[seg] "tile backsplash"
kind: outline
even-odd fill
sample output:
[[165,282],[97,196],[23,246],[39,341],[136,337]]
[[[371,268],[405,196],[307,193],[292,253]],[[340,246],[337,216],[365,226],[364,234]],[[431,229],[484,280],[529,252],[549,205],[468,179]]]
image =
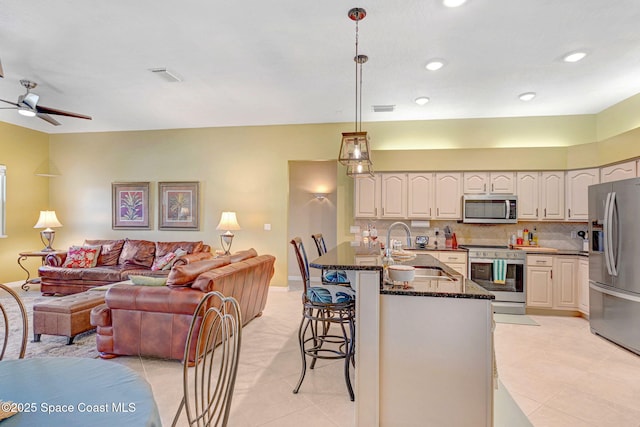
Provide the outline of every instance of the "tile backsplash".
[[[429,237],[429,246],[433,246],[435,241],[435,229],[439,228],[440,232],[438,239],[438,247],[445,247],[443,229],[448,225],[455,234],[459,245],[466,244],[507,245],[512,234],[517,234],[517,231],[527,229],[532,232],[536,228],[539,246],[548,247],[564,250],[581,250],[583,242],[581,237],[572,238],[572,234],[582,230],[586,232],[588,228],[586,223],[544,222],[519,222],[515,224],[506,224],[484,225],[459,223],[455,221],[429,221],[430,225],[428,228],[422,227],[412,227],[410,219],[403,222],[410,227],[414,243],[416,235],[425,235]],[[388,228],[395,221],[389,220],[379,220],[371,221],[359,219],[354,222],[362,231],[371,226],[377,229],[380,241],[385,242]],[[400,240],[404,243],[406,238],[403,228],[393,228],[392,238]],[[354,236],[354,240],[361,239],[361,235]]]

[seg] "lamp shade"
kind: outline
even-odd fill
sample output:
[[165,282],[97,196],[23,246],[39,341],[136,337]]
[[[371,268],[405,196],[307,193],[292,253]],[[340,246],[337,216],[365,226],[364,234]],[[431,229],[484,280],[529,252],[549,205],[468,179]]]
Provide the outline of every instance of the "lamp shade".
[[40,211],[40,215],[38,220],[36,224],[35,224],[33,228],[49,228],[62,227],[62,225],[57,218],[55,211]]
[[216,228],[218,230],[225,230],[229,231],[236,230],[240,230],[241,228],[238,223],[235,212],[224,211],[226,212],[222,212],[220,221]]

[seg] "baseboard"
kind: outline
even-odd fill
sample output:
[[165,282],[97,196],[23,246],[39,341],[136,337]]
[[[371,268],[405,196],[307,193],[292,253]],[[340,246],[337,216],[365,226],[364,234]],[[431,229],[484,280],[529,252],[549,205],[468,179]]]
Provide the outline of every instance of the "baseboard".
[[579,311],[575,310],[561,310],[541,308],[532,308],[526,307],[526,314],[531,315],[550,315],[554,316],[575,317],[582,317],[582,315]]

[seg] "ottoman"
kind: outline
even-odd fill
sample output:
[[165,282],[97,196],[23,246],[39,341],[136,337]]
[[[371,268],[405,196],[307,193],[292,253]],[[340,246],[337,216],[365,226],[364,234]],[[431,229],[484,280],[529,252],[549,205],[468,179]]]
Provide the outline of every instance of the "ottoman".
[[88,291],[61,297],[51,297],[37,301],[33,307],[33,316],[34,342],[39,342],[41,334],[56,335],[68,337],[67,345],[71,345],[76,335],[94,328],[90,322],[90,313],[93,308],[105,302],[105,292],[101,291]]

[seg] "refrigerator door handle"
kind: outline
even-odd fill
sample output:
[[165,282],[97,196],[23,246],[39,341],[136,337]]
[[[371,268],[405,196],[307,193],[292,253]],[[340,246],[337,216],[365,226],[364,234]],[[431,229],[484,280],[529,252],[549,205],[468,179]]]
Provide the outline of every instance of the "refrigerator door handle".
[[609,275],[612,275],[611,263],[610,252],[610,213],[610,208],[612,192],[608,192],[606,198],[604,212],[603,231],[604,235],[603,242],[604,247],[603,249],[605,261],[606,268]]
[[603,287],[599,285],[594,282],[590,281],[589,287],[594,290],[611,296],[623,299],[640,303],[640,295],[637,294],[633,295],[626,293],[624,293],[609,289]]
[[[608,226],[609,230],[607,234],[608,246],[610,271],[610,275],[614,276],[618,276],[617,263],[617,248],[614,248],[614,241],[613,236],[615,216],[617,207],[616,196],[616,192],[611,192],[608,213]],[[619,236],[616,236],[616,242],[619,242]]]

